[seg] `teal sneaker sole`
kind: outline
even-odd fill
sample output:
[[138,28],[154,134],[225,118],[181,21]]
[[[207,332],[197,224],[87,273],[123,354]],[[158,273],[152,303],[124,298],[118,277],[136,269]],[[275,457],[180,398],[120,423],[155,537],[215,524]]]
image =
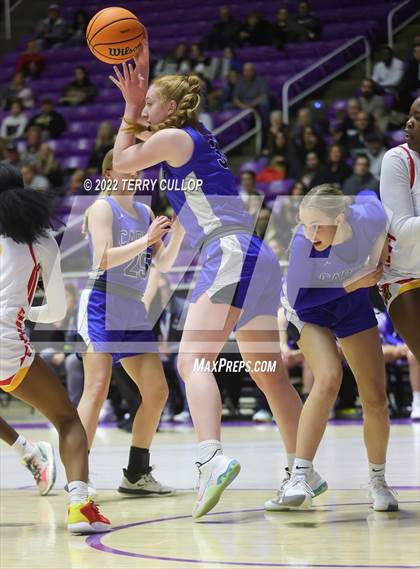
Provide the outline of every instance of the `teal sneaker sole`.
[[234,480],[238,475],[241,469],[239,462],[233,459],[224,473],[219,476],[216,484],[205,491],[205,496],[199,508],[193,512],[193,519],[195,520],[205,515],[217,505],[223,492]]

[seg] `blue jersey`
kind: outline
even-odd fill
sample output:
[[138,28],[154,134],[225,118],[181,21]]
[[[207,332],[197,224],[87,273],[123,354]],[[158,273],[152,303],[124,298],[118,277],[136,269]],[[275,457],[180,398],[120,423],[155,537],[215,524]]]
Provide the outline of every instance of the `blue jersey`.
[[344,288],[343,283],[364,267],[371,254],[374,243],[378,237],[386,232],[387,220],[386,213],[376,196],[372,195],[359,194],[355,199],[355,204],[347,208],[346,219],[352,229],[352,238],[344,243],[332,246],[323,251],[317,251],[305,236],[301,226],[293,238],[287,276],[287,295],[290,306],[295,309],[299,317],[305,321],[305,312],[315,307],[329,303],[343,297],[348,294]]
[[[110,196],[103,197],[111,207],[113,214],[113,221],[112,230],[114,247],[123,246],[144,236],[147,232],[151,223],[150,214],[150,210],[142,203],[134,201],[133,205],[137,213],[138,217],[134,217],[127,212]],[[97,275],[97,280],[125,286],[144,294],[147,285],[148,271],[151,263],[152,253],[152,247],[150,246],[128,262],[104,271],[98,271]],[[93,250],[91,237],[89,232],[89,241],[91,253],[93,256]]]
[[199,130],[188,126],[181,128],[192,138],[194,145],[193,153],[189,161],[181,167],[173,167],[163,162],[163,171],[167,187],[166,196],[177,215],[186,232],[186,236],[193,247],[199,246],[212,232],[221,228],[232,226],[237,234],[239,226],[245,228],[252,232],[255,223],[245,207],[237,191],[235,179],[228,166],[226,156],[221,152],[215,137],[201,124]]

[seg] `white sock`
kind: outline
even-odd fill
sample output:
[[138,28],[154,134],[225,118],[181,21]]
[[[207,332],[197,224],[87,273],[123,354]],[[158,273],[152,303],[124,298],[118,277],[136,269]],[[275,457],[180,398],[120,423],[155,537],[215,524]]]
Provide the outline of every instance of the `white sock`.
[[29,442],[21,435],[19,435],[18,438],[12,446],[13,449],[23,458],[25,455],[30,454],[35,450],[35,447]]
[[413,391],[412,395],[413,395],[412,403],[412,407],[420,407],[420,391]]
[[370,463],[369,461],[369,476],[371,481],[374,478],[384,478],[385,476],[385,468],[386,464],[378,464]]
[[293,474],[296,474],[308,476],[312,474],[313,470],[313,464],[312,462],[305,459],[295,458],[294,464],[293,467]]
[[220,441],[216,440],[207,440],[199,443],[198,447],[199,451],[198,457],[198,461],[201,465],[209,461],[217,452],[222,453],[222,445]]
[[296,458],[296,454],[294,453],[287,453],[287,458],[288,468],[290,472],[292,472],[295,459]]
[[88,483],[81,481],[73,481],[68,483],[68,491],[70,496],[70,500],[72,504],[79,503],[83,503],[87,501],[88,497]]

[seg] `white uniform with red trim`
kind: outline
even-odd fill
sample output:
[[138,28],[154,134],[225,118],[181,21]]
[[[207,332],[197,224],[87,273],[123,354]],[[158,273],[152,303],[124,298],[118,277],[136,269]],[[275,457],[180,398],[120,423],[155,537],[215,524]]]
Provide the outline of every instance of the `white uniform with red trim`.
[[[25,333],[24,324],[26,317],[35,322],[53,322],[61,319],[65,316],[66,308],[63,279],[61,275],[59,250],[55,239],[50,235],[30,245],[17,243],[10,238],[0,235],[0,387],[6,389],[12,382],[15,375],[23,368],[28,368],[34,360],[34,351]],[[42,275],[47,303],[39,307],[31,307],[40,274]]]
[[420,286],[420,155],[406,144],[388,150],[383,159],[381,168],[380,189],[381,199],[389,215],[390,223],[388,238],[388,257],[385,264],[384,274],[381,280],[381,291],[388,307],[397,296],[404,291]]

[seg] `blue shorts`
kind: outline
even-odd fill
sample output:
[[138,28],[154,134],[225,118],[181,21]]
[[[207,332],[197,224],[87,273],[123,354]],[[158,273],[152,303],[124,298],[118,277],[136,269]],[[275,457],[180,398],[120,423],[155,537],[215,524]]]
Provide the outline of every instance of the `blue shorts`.
[[121,297],[117,295],[96,290],[85,290],[81,293],[78,315],[78,332],[87,346],[92,345],[95,352],[106,353],[112,355],[113,365],[119,365],[122,358],[148,353],[158,353],[158,349],[153,331],[143,302]]
[[293,310],[283,296],[282,302],[285,309],[286,317],[290,325],[287,330],[295,341],[297,341],[305,324],[310,323],[327,328],[332,331],[336,338],[344,338],[377,326],[377,320],[369,296],[369,289],[359,289],[342,297],[319,306],[298,311]]
[[243,233],[225,236],[212,242],[203,249],[200,259],[201,269],[190,298],[190,302],[196,302],[203,293],[207,293],[213,303],[229,304],[242,309],[242,314],[234,329],[239,329],[259,315],[270,315],[276,318],[280,304],[281,292],[281,271],[278,261],[270,247],[257,236]]

